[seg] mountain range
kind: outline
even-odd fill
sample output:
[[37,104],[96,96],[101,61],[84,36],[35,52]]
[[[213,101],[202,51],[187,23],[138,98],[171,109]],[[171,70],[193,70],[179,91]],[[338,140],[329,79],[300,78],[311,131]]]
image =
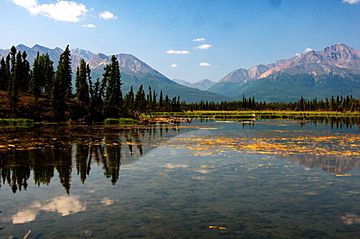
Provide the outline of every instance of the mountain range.
[[259,100],[274,101],[292,101],[303,97],[308,99],[329,97],[339,95],[352,95],[360,98],[360,51],[352,48],[344,44],[338,44],[327,47],[321,51],[310,51],[304,54],[299,54],[289,59],[281,60],[271,64],[254,66],[248,69],[241,68],[231,72],[207,90],[236,98],[238,98],[243,95],[247,97],[254,97]]
[[[164,95],[168,95],[171,97],[180,96],[181,100],[189,102],[195,102],[204,100],[213,101],[227,100],[228,98],[222,95],[215,93],[201,90],[181,85],[171,80],[145,63],[134,56],[129,54],[115,54],[116,58],[118,59],[121,73],[122,89],[125,93],[129,91],[132,86],[135,92],[142,84],[146,92],[150,86],[159,95],[161,89]],[[90,51],[76,48],[78,49],[71,49],[71,56],[73,72],[75,76],[75,69],[79,64],[81,59],[84,59],[89,65],[92,72],[92,78],[95,79],[99,77],[101,79],[105,65],[111,63],[111,56],[100,53],[96,54]],[[24,45],[19,45],[15,48],[20,51],[26,51],[28,60],[32,64],[38,52],[41,54],[49,54],[50,59],[54,62],[55,70],[58,63],[59,58],[63,50],[60,48],[51,49],[40,45],[35,45],[31,48]],[[3,50],[0,49],[0,58],[7,55],[9,53],[9,49]]]
[[[243,97],[254,97],[258,100],[273,101],[294,101],[302,97],[309,99],[329,97],[339,95],[352,95],[360,98],[360,51],[343,44],[336,44],[319,51],[309,51],[303,54],[298,54],[291,58],[282,60],[269,64],[262,64],[246,69],[241,68],[231,72],[216,83],[208,80],[203,80],[192,84],[183,80],[171,80],[131,54],[116,54],[120,67],[123,93],[129,91],[132,86],[136,92],[141,83],[146,91],[150,87],[158,92],[162,91],[171,97],[180,96],[182,100],[189,102],[206,101],[238,100]],[[105,65],[111,62],[111,56],[100,53],[96,54],[90,51],[81,49],[71,49],[72,66],[74,71],[82,58],[87,62],[92,70],[93,79],[102,76]],[[32,63],[37,53],[48,54],[56,66],[59,58],[63,50],[59,48],[51,49],[38,45],[30,47],[23,45],[17,45],[18,50],[27,52],[29,62]],[[0,49],[0,57],[8,55],[9,50]]]
[[195,88],[202,90],[206,90],[208,89],[216,83],[216,82],[211,81],[207,79],[204,79],[193,83],[183,80],[177,79],[173,79],[175,82],[184,86]]

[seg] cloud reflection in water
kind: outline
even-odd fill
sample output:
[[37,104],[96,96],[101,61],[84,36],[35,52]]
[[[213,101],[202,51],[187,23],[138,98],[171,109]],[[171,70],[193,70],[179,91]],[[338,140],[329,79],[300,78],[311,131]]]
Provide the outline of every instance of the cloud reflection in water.
[[78,197],[74,196],[61,196],[53,198],[50,202],[43,204],[38,202],[25,209],[20,211],[13,216],[12,217],[12,224],[21,224],[30,222],[35,220],[37,215],[41,211],[52,212],[56,212],[62,216],[66,216],[87,210],[86,209],[86,205],[81,202]]

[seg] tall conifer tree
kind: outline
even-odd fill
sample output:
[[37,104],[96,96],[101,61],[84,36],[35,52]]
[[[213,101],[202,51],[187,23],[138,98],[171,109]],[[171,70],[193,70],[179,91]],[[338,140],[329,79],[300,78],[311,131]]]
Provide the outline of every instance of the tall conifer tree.
[[11,114],[13,118],[16,112],[18,98],[18,94],[19,88],[17,79],[18,77],[16,73],[17,73],[17,64],[16,66],[17,58],[17,51],[16,49],[13,45],[10,51],[10,60],[11,64],[10,69],[10,74],[8,86],[8,95]]
[[104,80],[105,83],[106,81],[106,91],[105,100],[104,113],[106,117],[119,117],[122,106],[122,101],[121,82],[120,78],[121,78],[118,60],[117,60],[115,56],[113,55],[111,59],[111,63],[110,66],[105,67]]
[[90,103],[89,94],[89,88],[87,80],[87,65],[83,59],[80,60],[80,65],[77,69],[76,78],[76,96],[78,100],[84,104],[88,105]]
[[6,91],[8,90],[9,76],[8,71],[8,67],[4,58],[2,58],[0,62],[0,90]]
[[72,94],[71,91],[72,90],[71,83],[71,78],[72,74],[71,67],[71,63],[69,45],[68,45],[65,50],[60,57],[55,79],[52,88],[51,99],[52,97],[52,108],[54,120],[59,121],[65,121],[66,101],[70,100]]

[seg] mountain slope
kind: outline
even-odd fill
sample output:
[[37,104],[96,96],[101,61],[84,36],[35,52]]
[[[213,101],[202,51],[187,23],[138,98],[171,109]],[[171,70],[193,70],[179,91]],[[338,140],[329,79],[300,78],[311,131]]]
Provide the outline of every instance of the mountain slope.
[[343,44],[338,44],[327,47],[321,51],[310,51],[305,54],[299,55],[289,59],[281,60],[271,64],[265,65],[261,65],[247,69],[239,69],[230,73],[216,84],[208,89],[210,91],[238,98],[244,94],[247,97],[254,97],[259,100],[276,101],[286,101],[295,100],[302,96],[306,98],[329,97],[336,95],[351,95],[360,97],[360,51]]
[[[148,90],[149,86],[159,94],[160,94],[160,90],[171,97],[180,96],[181,100],[192,102],[201,101],[215,101],[226,100],[227,98],[218,94],[180,85],[172,81],[137,58],[129,54],[119,54],[115,55],[118,59],[121,73],[122,89],[124,93],[129,92],[131,85],[135,92],[142,83],[146,92]],[[81,59],[84,59],[89,65],[92,71],[92,77],[94,80],[99,77],[101,79],[105,65],[111,62],[111,57],[101,53],[95,54],[90,51],[79,49],[71,49],[71,56],[73,72],[73,77],[75,74],[75,70]],[[55,68],[57,66],[58,60],[63,50],[59,48],[52,49],[37,45],[30,48],[24,45],[18,45],[16,48],[21,51],[27,51],[28,59],[31,65],[38,52],[42,54],[49,54],[50,58],[54,63]],[[7,55],[9,53],[9,49],[5,50],[0,50],[0,58]]]

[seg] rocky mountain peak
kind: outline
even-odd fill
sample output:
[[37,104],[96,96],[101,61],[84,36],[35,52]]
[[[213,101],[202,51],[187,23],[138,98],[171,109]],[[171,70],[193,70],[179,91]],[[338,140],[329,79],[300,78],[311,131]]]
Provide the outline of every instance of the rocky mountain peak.
[[344,44],[336,44],[332,46],[330,46],[325,48],[322,53],[327,60],[329,61],[341,63],[345,63],[347,62],[360,60],[360,56],[359,51],[356,50]]
[[268,66],[264,65],[261,64],[261,65],[256,66],[251,68],[248,70],[248,74],[251,79],[257,78],[262,74],[270,69]]
[[221,82],[225,82],[242,83],[247,82],[249,79],[248,71],[245,69],[241,68],[236,70],[232,72],[231,72],[222,79],[221,78]]
[[153,71],[154,71],[151,67],[134,56],[130,54],[120,54],[116,55],[117,59],[118,59],[120,68],[129,70],[135,73],[141,72],[142,73],[149,73]]
[[71,49],[71,54],[79,57],[85,59],[83,60],[88,60],[94,56],[95,54],[90,51],[77,48],[75,49]]
[[297,59],[294,63],[294,65],[296,64],[304,66],[310,64],[319,64],[325,61],[322,55],[315,51],[309,51],[301,57]]

